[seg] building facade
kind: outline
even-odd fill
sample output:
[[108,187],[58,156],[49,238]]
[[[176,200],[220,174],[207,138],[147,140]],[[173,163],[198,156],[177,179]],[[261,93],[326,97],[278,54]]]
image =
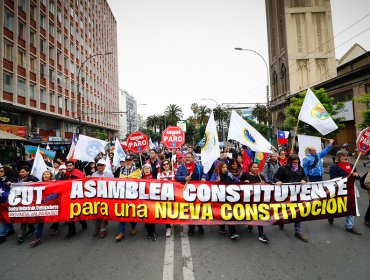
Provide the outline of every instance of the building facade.
[[138,123],[137,105],[137,101],[133,95],[124,90],[121,91],[120,112],[120,139],[125,139],[130,133],[138,131],[139,128]]
[[269,51],[270,81],[271,88],[270,105],[270,110],[272,114],[272,125],[275,130],[284,122],[285,118],[284,110],[288,103],[289,98],[301,91],[320,83],[333,78],[337,76],[333,36],[333,32],[330,0],[266,0],[266,11]]
[[0,16],[2,46],[0,72],[2,79],[0,86],[0,124],[19,131],[32,142],[60,146],[70,143],[74,131],[79,127],[82,133],[93,136],[97,129],[105,129],[110,139],[119,132],[118,115],[110,112],[117,112],[119,107],[118,94],[117,35],[117,24],[106,0],[5,0],[0,2],[1,11]]

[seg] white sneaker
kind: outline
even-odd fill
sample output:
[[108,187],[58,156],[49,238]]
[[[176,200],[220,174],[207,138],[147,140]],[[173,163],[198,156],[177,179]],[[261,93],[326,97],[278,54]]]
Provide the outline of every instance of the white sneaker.
[[171,228],[167,228],[166,231],[166,237],[170,237],[171,235]]

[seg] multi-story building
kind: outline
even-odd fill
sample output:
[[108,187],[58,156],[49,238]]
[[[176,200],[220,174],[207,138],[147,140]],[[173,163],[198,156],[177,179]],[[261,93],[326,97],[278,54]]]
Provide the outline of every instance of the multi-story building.
[[61,149],[69,142],[78,125],[85,134],[93,136],[96,129],[105,129],[111,139],[118,131],[118,115],[110,112],[118,112],[117,33],[117,23],[106,0],[2,0],[0,4],[0,34],[2,41],[0,72],[2,81],[0,85],[0,123],[8,127],[19,126],[19,131],[23,131],[30,141],[37,143],[59,144]]
[[272,124],[275,129],[281,125],[285,119],[285,115],[284,110],[288,103],[290,98],[299,92],[320,83],[333,78],[337,75],[331,11],[330,0],[266,0],[266,12],[268,36],[271,94],[270,109],[272,113]]
[[138,131],[138,121],[137,106],[137,102],[134,96],[123,89],[121,92],[120,111],[121,111],[120,118],[120,139],[125,139],[130,133]]

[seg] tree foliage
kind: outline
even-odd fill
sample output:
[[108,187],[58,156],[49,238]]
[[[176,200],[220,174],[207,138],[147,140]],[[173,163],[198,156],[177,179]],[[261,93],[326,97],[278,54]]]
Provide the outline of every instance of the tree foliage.
[[174,104],[171,104],[167,106],[165,110],[166,123],[167,127],[169,125],[175,126],[177,123],[177,121],[181,120],[181,119],[183,116],[182,110],[178,105]]
[[360,129],[364,129],[368,127],[370,127],[370,94],[368,93],[362,93],[362,95],[358,97],[354,98],[354,101],[365,105],[365,110],[361,111],[361,114],[363,118],[362,122],[357,124],[356,126]]
[[268,113],[266,105],[256,104],[256,106],[253,110],[252,112],[252,116],[256,118],[259,123],[262,123],[266,125],[268,121]]
[[[328,96],[328,95],[323,88],[321,88],[317,90],[312,89],[313,92],[322,104],[339,128],[345,127],[343,126],[345,125],[340,122],[344,120],[340,117],[334,117],[344,106],[344,104],[340,102],[334,105],[334,98]],[[293,130],[297,124],[298,118],[303,102],[306,95],[306,91],[303,91],[298,94],[298,96],[291,99],[290,104],[286,109],[286,114],[287,116],[283,125],[285,128]],[[309,125],[305,123],[300,121],[297,132],[298,134],[302,134],[316,136],[322,136],[316,129]],[[339,132],[336,130],[326,136],[329,138],[333,136]]]

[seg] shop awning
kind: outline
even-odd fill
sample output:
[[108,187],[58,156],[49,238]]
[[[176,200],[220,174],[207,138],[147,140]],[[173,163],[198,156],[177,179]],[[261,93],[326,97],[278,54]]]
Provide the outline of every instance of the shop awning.
[[0,130],[0,140],[15,140],[28,141],[27,139],[10,133]]

